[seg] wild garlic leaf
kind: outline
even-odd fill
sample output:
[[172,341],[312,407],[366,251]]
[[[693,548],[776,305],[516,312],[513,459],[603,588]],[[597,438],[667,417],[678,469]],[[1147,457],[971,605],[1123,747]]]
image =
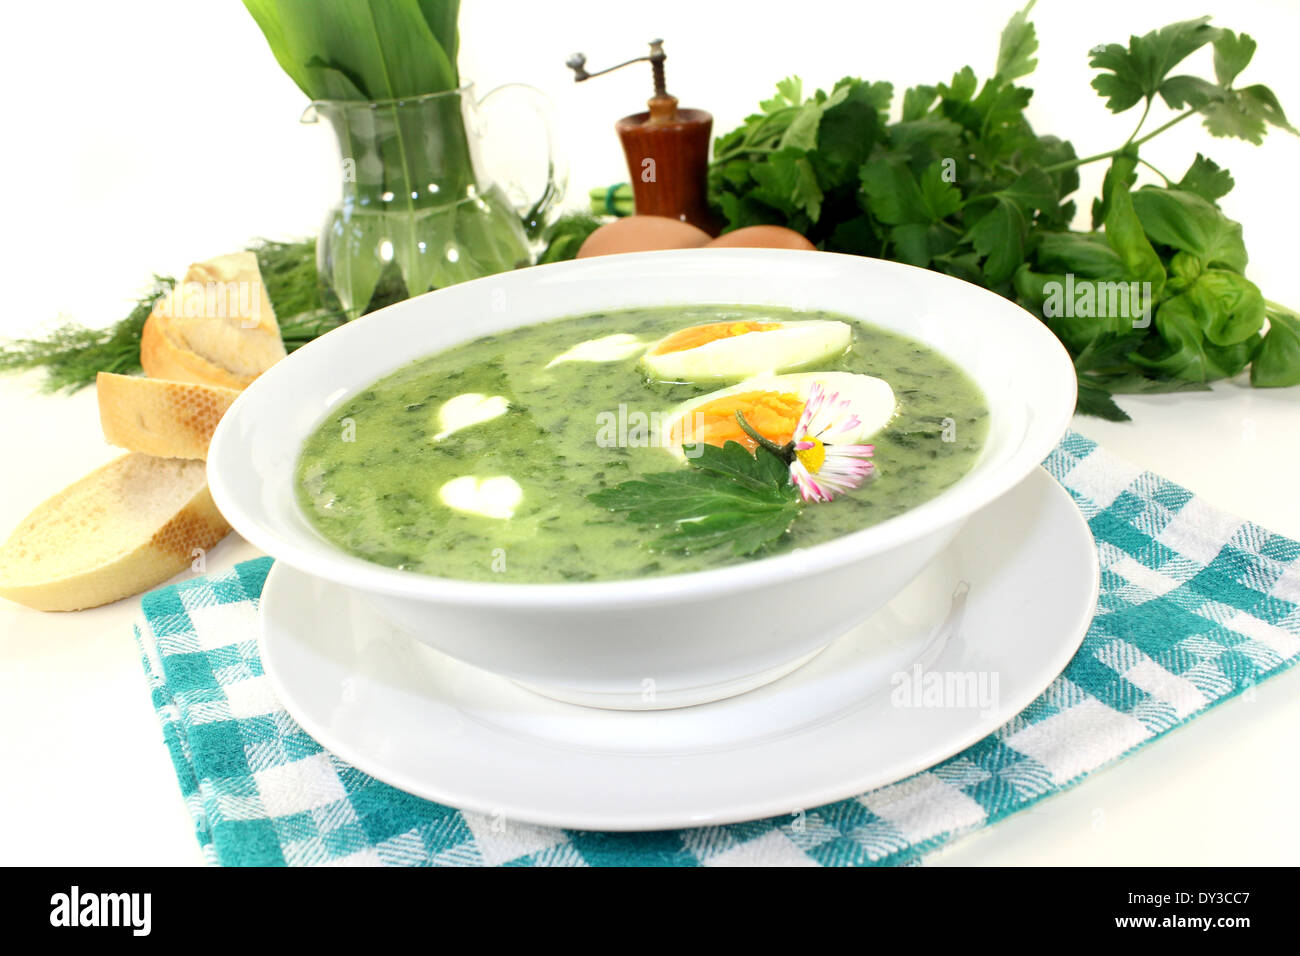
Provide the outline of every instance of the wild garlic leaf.
[[1081,414],[1089,415],[1111,421],[1128,421],[1132,418],[1117,405],[1108,389],[1103,385],[1093,381],[1088,376],[1080,375],[1078,383],[1078,394],[1076,410]]
[[651,549],[665,553],[684,554],[702,551],[729,544],[734,554],[741,557],[751,555],[774,543],[787,532],[798,514],[798,508],[785,508],[756,514],[742,513],[716,513],[696,521],[682,522],[674,533],[661,536],[652,541]]
[[[390,99],[455,89],[459,84],[454,49],[449,52],[443,44],[456,35],[447,22],[454,19],[459,5],[413,0],[244,0],[244,5],[258,23],[279,64],[311,99],[351,98]],[[444,32],[440,37],[431,25]]]

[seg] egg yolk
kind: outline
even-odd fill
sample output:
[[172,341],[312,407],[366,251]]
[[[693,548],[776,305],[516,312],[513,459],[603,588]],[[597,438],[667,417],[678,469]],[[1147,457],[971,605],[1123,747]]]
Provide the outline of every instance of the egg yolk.
[[791,440],[806,402],[796,394],[771,391],[749,391],[724,396],[703,404],[688,412],[671,427],[671,440],[677,445],[700,442],[720,446],[731,440],[740,443],[752,453],[756,450],[757,442],[740,427],[735,412],[740,411],[753,429],[776,444],[784,444]]
[[734,337],[754,332],[770,331],[780,327],[780,323],[768,323],[752,321],[712,323],[690,327],[671,334],[661,341],[650,353],[655,355],[692,349],[720,339]]

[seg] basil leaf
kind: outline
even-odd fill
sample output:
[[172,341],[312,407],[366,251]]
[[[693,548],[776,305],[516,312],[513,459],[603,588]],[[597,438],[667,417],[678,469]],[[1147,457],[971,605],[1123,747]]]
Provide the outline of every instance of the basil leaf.
[[1260,387],[1282,387],[1300,385],[1300,315],[1273,303],[1268,303],[1267,314],[1270,328],[1261,341],[1251,363],[1251,384]]
[[1164,286],[1166,275],[1163,265],[1148,239],[1134,207],[1132,195],[1126,185],[1120,183],[1132,174],[1132,160],[1126,157],[1118,157],[1113,161],[1106,178],[1112,181],[1112,189],[1105,219],[1105,235],[1108,242],[1123,262],[1129,276],[1141,282],[1150,282],[1152,299],[1158,298]]
[[1132,193],[1132,205],[1147,235],[1156,242],[1194,254],[1206,265],[1219,265],[1236,272],[1243,272],[1248,261],[1240,224],[1229,219],[1210,201],[1196,194],[1174,189],[1146,186]]
[[1170,310],[1195,321],[1211,345],[1230,346],[1246,340],[1260,331],[1265,320],[1265,303],[1259,289],[1244,276],[1223,270],[1207,270],[1201,274],[1185,292],[1165,301],[1161,306],[1161,311]]

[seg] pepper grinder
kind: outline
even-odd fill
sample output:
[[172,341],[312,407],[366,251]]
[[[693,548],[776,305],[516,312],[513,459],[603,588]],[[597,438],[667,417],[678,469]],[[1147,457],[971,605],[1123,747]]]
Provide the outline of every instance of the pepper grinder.
[[715,236],[720,226],[709,211],[707,199],[707,177],[712,117],[707,111],[679,107],[677,98],[667,93],[665,81],[663,40],[650,41],[650,53],[593,73],[586,71],[586,57],[581,53],[574,54],[566,63],[574,72],[576,83],[608,73],[633,63],[650,62],[655,92],[647,102],[648,110],[623,117],[614,124],[625,154],[638,214],[662,216],[690,223]]

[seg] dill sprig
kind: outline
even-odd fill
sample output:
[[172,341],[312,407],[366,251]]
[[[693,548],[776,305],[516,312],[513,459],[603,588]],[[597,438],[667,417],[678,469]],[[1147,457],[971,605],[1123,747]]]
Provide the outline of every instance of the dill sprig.
[[[92,384],[100,371],[128,374],[141,371],[139,352],[142,329],[157,300],[175,285],[174,278],[156,275],[149,291],[138,299],[127,316],[107,328],[97,329],[72,322],[42,337],[21,338],[0,342],[0,373],[42,369],[45,374],[41,390],[49,392],[73,392]],[[314,240],[291,242],[259,240],[250,247],[257,257],[266,289],[280,324],[286,347],[290,352],[347,320],[333,295],[321,283],[316,269]],[[371,308],[400,298],[389,284],[377,292]]]
[[106,329],[94,329],[72,322],[41,338],[18,339],[0,343],[0,372],[17,372],[39,368],[46,372],[41,390],[49,392],[65,391],[74,392],[94,382],[98,371],[129,373],[140,371],[139,353],[141,332],[156,300],[174,285],[175,279],[154,275],[155,284],[149,292],[140,298],[126,317]]

